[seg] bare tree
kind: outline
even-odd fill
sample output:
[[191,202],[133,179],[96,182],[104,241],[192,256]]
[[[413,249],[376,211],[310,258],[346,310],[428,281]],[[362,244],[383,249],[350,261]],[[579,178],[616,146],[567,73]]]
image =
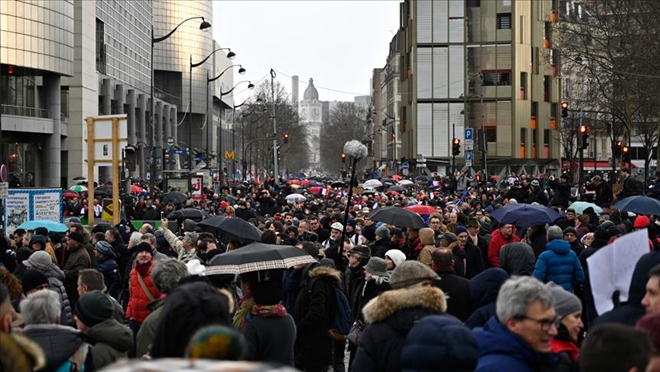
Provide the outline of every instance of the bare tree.
[[330,113],[329,123],[321,128],[320,140],[321,160],[321,165],[323,170],[329,173],[335,173],[348,166],[348,163],[342,163],[342,157],[343,147],[346,142],[352,140],[364,141],[367,137],[367,110],[359,106],[352,102],[338,102]]

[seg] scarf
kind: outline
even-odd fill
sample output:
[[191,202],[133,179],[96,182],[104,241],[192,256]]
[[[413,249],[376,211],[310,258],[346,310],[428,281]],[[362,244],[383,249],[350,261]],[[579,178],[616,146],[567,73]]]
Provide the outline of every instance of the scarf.
[[246,317],[247,320],[253,317],[272,318],[281,318],[287,316],[287,310],[283,304],[280,303],[275,305],[262,305],[256,304],[251,308],[250,312]]
[[574,342],[570,341],[554,339],[551,344],[552,350],[554,353],[558,353],[567,352],[570,358],[573,363],[577,363],[578,357],[579,348]]
[[149,272],[150,266],[151,268],[151,261],[152,263],[151,259],[148,263],[144,264],[140,264],[136,262],[135,269],[143,278],[147,276]]

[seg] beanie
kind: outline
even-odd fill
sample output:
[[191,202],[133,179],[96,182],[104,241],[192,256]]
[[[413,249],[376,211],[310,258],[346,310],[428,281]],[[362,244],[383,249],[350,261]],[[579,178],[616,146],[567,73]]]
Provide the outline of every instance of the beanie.
[[599,240],[601,241],[608,242],[610,238],[610,236],[609,232],[605,229],[599,228],[594,233],[594,240]]
[[567,291],[562,287],[557,285],[553,282],[546,283],[546,285],[551,291],[555,299],[555,309],[556,313],[559,318],[563,318],[569,315],[582,310],[582,305],[580,299],[572,293]]
[[399,266],[404,262],[406,261],[406,255],[401,251],[397,249],[390,249],[392,250],[388,250],[385,254],[385,257],[389,257],[393,263],[395,268]]
[[111,244],[106,241],[101,240],[96,243],[95,248],[100,253],[104,255],[108,255],[112,250]]
[[85,294],[79,298],[74,307],[74,313],[82,323],[89,327],[91,327],[108,319],[111,319],[113,315],[115,307],[107,295],[98,290],[94,290]]
[[456,234],[450,232],[446,232],[440,237],[443,239],[448,240],[446,241],[450,244],[454,242],[458,241],[458,236],[457,238]]
[[607,229],[610,236],[611,237],[623,235],[623,232],[616,226],[612,226]]
[[136,254],[137,254],[144,251],[148,252],[153,255],[153,249],[150,244],[145,242],[142,242],[136,246],[135,250]]
[[633,228],[644,228],[650,226],[651,223],[648,217],[647,216],[639,215],[641,216],[637,216],[634,222]]
[[570,233],[577,237],[577,232],[575,228],[573,227],[568,227],[563,230],[563,234],[564,236],[569,233]]
[[434,280],[438,279],[438,275],[429,267],[418,261],[405,261],[395,268],[391,276],[390,283],[393,289],[398,289],[403,288],[428,280]]
[[23,275],[21,281],[24,293],[27,294],[31,291],[42,285],[48,285],[48,279],[45,274],[35,270],[26,270]]
[[457,226],[455,229],[455,235],[460,235],[462,233],[468,233],[467,228],[463,226]]
[[80,243],[83,243],[84,238],[82,234],[78,232],[70,232],[68,236],[69,239],[72,240],[76,241]]
[[386,225],[384,225],[377,228],[375,234],[380,237],[384,239],[390,239],[390,232]]

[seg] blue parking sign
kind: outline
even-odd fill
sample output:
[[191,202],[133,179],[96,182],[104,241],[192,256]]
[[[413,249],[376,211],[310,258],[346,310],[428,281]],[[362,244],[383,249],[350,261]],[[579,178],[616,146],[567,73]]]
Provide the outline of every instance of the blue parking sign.
[[474,138],[474,133],[473,128],[465,128],[464,140],[468,141],[472,141]]

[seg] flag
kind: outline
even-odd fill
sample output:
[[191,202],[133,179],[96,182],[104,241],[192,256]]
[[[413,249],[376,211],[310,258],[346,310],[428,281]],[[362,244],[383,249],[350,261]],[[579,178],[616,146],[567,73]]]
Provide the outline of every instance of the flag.
[[396,141],[396,134],[394,126],[393,125],[391,132],[391,141]]

